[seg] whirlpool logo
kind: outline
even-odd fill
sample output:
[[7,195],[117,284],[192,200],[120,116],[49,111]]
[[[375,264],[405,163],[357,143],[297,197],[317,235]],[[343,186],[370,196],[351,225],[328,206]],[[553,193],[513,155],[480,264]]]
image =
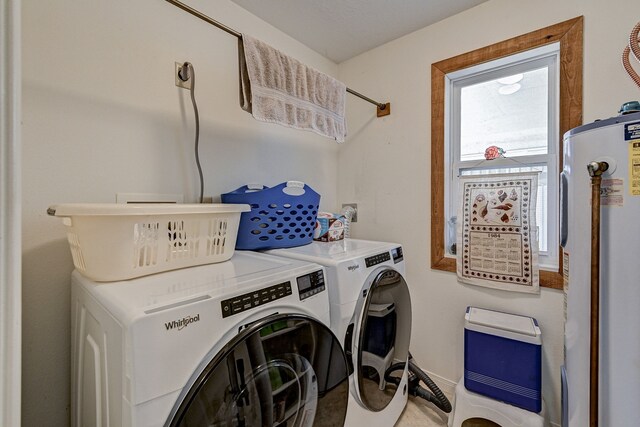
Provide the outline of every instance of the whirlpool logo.
[[197,322],[200,320],[200,315],[199,313],[194,316],[187,316],[181,319],[165,323],[166,330],[176,329],[179,331],[187,327],[189,324]]

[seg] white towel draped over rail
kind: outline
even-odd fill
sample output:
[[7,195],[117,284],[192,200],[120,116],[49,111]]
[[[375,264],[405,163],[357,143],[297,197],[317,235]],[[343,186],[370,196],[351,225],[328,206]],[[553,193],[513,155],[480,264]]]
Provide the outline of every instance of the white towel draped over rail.
[[[183,10],[220,29],[241,39],[243,34],[215,20],[193,8],[177,0],[165,0],[169,3]],[[354,90],[347,87],[346,92],[377,106],[377,117],[382,117],[390,114],[390,103],[380,103]]]
[[346,85],[328,75],[313,69],[275,49],[267,44],[250,36],[243,34],[239,55],[240,63],[240,83],[241,105],[244,110],[252,114],[257,120],[284,125],[293,128],[312,131],[340,142],[344,142],[346,134],[345,105],[346,97]]

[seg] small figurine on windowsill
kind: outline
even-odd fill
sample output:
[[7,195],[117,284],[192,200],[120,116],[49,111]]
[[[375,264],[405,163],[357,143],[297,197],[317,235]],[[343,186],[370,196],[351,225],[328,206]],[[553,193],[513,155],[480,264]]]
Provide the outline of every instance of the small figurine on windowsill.
[[503,157],[506,152],[505,150],[499,147],[495,146],[489,146],[485,151],[484,156],[486,160],[492,160],[498,158]]

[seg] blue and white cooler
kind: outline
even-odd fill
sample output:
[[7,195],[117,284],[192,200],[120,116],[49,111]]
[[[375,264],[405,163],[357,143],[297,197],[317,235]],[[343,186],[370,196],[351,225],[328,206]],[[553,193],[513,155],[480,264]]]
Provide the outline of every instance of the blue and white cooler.
[[546,425],[546,413],[541,392],[541,362],[542,348],[541,331],[535,318],[472,307],[468,307],[465,315],[464,338],[464,378],[456,385],[453,416],[449,418],[449,427],[461,427],[467,419],[482,419],[492,421],[503,427],[541,427]]
[[466,389],[513,405],[537,413],[541,411],[541,362],[542,346],[541,331],[535,318],[472,307],[468,307],[465,317],[464,346],[464,382]]

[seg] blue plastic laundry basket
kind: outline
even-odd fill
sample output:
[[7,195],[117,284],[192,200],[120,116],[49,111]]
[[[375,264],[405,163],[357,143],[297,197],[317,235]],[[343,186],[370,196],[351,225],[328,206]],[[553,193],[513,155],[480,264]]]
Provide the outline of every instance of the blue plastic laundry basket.
[[294,181],[290,181],[271,188],[260,186],[243,186],[231,192],[221,195],[222,203],[247,204],[251,205],[251,211],[242,213],[240,220],[236,249],[243,250],[252,250],[293,247],[311,243],[319,205],[320,195],[302,182]]

